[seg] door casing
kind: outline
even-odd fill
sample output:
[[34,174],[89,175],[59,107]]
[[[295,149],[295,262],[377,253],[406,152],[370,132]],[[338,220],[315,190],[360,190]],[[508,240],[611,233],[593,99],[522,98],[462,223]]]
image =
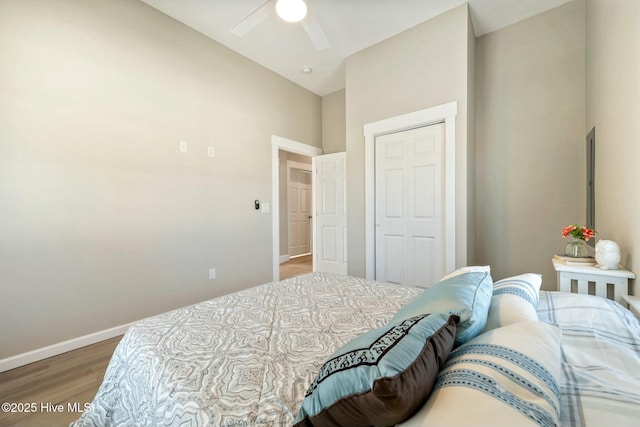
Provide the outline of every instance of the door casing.
[[455,124],[457,112],[457,103],[456,101],[366,124],[362,127],[365,140],[365,273],[367,279],[375,280],[375,136],[398,132],[439,122],[444,122],[445,126],[445,265],[446,271],[454,271],[456,264],[455,231],[456,222],[455,203]]
[[312,157],[322,154],[322,149],[285,138],[273,134],[271,138],[272,150],[272,244],[272,273],[273,281],[279,281],[280,250],[279,219],[280,219],[279,196],[279,150],[291,152],[307,156]]

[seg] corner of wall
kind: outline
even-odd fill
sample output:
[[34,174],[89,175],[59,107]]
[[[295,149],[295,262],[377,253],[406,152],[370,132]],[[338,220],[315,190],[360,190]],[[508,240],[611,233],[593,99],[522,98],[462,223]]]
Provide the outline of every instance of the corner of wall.
[[475,49],[476,39],[470,12],[467,4],[467,17],[468,22],[467,35],[467,142],[468,170],[467,183],[467,240],[468,244],[467,249],[467,264],[477,264],[476,253],[476,182],[475,178],[476,174],[476,138],[475,95]]

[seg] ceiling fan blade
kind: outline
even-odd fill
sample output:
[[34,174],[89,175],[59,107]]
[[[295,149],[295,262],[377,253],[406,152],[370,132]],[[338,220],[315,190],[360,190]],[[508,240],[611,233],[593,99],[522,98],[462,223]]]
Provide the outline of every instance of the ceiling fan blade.
[[274,0],[267,0],[247,15],[231,29],[231,33],[239,37],[242,37],[271,14],[274,10]]
[[302,26],[306,32],[317,50],[322,50],[327,49],[330,45],[329,41],[322,27],[317,19],[314,14],[310,12],[307,16],[302,22]]

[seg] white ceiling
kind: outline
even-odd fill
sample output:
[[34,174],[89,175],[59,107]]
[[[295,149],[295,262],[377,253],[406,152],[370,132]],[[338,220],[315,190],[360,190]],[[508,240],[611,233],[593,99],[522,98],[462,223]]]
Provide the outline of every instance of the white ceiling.
[[[316,50],[300,23],[287,23],[278,18],[274,11],[244,36],[239,37],[231,33],[231,29],[252,11],[264,4],[266,0],[141,0],[151,6],[218,42],[311,91],[322,96],[344,88],[344,61],[346,57],[465,3],[465,0],[306,0],[310,14],[314,14],[324,30],[330,43],[330,47],[320,51]],[[560,5],[571,0],[469,0],[475,35],[480,36]],[[301,68],[309,65],[314,71],[310,74],[302,74]]]

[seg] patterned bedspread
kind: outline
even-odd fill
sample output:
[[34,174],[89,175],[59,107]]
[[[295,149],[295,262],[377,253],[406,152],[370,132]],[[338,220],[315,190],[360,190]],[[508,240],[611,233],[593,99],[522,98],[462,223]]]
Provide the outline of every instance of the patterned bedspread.
[[150,426],[290,426],[307,389],[325,358],[352,338],[370,329],[383,326],[402,305],[423,291],[419,289],[372,282],[362,279],[322,273],[312,273],[280,282],[267,284],[150,318],[132,326],[117,347],[91,408],[72,427]]
[[594,296],[542,291],[537,313],[541,321],[558,326],[562,333],[562,349],[561,426],[612,427],[634,427],[640,425],[640,321],[627,310],[615,302]]

